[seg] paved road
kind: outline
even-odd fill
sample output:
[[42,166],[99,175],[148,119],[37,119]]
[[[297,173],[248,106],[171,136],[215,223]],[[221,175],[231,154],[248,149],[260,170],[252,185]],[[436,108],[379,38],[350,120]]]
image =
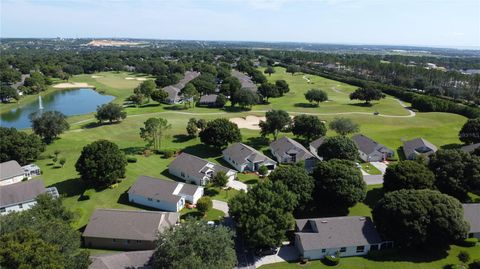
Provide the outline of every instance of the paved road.
[[248,186],[244,183],[240,181],[236,180],[231,180],[225,185],[228,187],[230,187],[237,190],[245,190],[243,191],[247,192]]

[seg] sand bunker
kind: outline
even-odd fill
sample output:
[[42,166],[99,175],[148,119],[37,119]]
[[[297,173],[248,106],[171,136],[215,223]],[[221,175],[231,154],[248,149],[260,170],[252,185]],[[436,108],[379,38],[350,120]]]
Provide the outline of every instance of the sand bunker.
[[237,124],[239,128],[242,128],[254,130],[259,130],[261,129],[259,126],[260,121],[265,121],[266,119],[265,117],[249,116],[244,117],[246,118],[242,118],[236,117],[238,118],[233,118],[229,119],[230,121],[231,122]]
[[100,78],[104,76],[96,75],[92,75],[91,78]]
[[136,78],[136,80],[140,81],[144,81],[148,79],[147,78],[141,77],[140,78]]
[[124,79],[129,80],[134,80],[136,78],[131,77],[127,77]]
[[80,83],[74,82],[76,83],[60,83],[53,86],[55,88],[64,88],[62,89],[69,88],[95,88],[95,87],[90,85],[87,83]]
[[135,78],[133,77],[127,77],[124,79],[129,80],[131,80],[144,81],[148,79],[144,77]]

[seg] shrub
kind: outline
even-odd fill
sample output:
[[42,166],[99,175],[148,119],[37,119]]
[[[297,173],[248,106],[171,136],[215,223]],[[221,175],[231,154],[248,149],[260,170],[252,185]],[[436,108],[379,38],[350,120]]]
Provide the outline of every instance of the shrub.
[[470,254],[466,251],[460,251],[457,257],[458,257],[458,258],[462,263],[466,263],[470,261]]
[[205,215],[206,212],[212,208],[213,204],[211,198],[207,196],[205,196],[201,198],[197,201],[196,207],[198,211],[204,215]]
[[175,155],[175,151],[173,150],[165,150],[163,154],[165,159],[166,157],[167,159],[173,157]]
[[476,238],[468,238],[458,243],[458,245],[465,247],[472,247],[476,246],[476,245],[478,241],[478,239]]
[[133,156],[128,156],[127,158],[127,162],[130,163],[136,163],[137,162],[137,158]]
[[339,264],[340,262],[340,257],[338,256],[326,255],[323,260],[324,264],[330,266],[335,266]]
[[264,165],[263,165],[259,167],[258,172],[262,177],[266,176],[268,173],[268,168]]

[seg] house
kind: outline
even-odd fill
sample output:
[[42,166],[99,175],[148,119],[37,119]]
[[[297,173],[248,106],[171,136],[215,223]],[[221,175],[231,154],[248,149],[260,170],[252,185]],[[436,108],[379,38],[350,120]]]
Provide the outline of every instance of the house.
[[6,162],[0,163],[0,186],[7,185],[19,182],[25,179],[30,179],[35,176],[41,175],[41,170],[37,165],[33,164],[28,165],[21,167],[17,161],[12,160]]
[[405,158],[409,160],[413,160],[417,158],[419,156],[423,156],[427,157],[433,154],[437,151],[437,147],[428,141],[422,138],[417,138],[415,139],[403,142],[403,149],[405,156]]
[[318,155],[318,149],[323,143],[326,137],[321,137],[311,142],[309,145],[310,152],[316,156],[318,158],[322,160],[323,158]]
[[197,102],[197,106],[202,106],[215,107],[218,95],[214,94],[208,94],[210,95],[205,95],[201,96],[199,101]]
[[0,215],[4,215],[13,212],[17,212],[27,210],[34,206],[37,202],[36,201],[37,196],[44,193],[48,193],[57,198],[59,195],[57,189],[54,187],[49,188],[45,188],[42,180],[36,179],[32,179],[34,180],[24,181],[8,185],[0,186]]
[[186,201],[195,204],[204,193],[203,187],[170,180],[166,180],[145,176],[139,176],[133,186],[129,189],[128,194],[129,200],[130,202],[139,204],[162,210],[176,212],[180,211],[184,206]]
[[390,241],[383,240],[375,228],[373,223],[369,217],[353,216],[347,216],[343,217],[320,218],[314,219],[296,219],[295,244],[301,255],[307,259],[320,259],[327,255],[336,255],[337,253],[341,256],[361,256],[365,255],[372,250],[378,250],[390,247],[394,244]]
[[290,138],[286,137],[283,137],[274,141],[270,144],[270,148],[271,152],[275,157],[279,163],[283,163],[292,164],[296,163],[300,161],[305,161],[305,167],[307,171],[312,171],[315,165],[318,160],[318,158],[311,153],[302,145],[298,142]]
[[163,90],[167,92],[168,93],[168,97],[166,98],[165,102],[171,104],[177,104],[182,102],[183,101],[180,93],[183,88],[191,81],[200,75],[200,73],[195,71],[186,71],[183,78],[177,83],[176,84],[164,87]]
[[229,178],[229,182],[236,178],[236,171],[227,168],[222,166],[208,161],[193,155],[186,153],[182,153],[174,159],[169,166],[169,173],[180,178],[184,180],[188,183],[194,183],[202,186],[206,185],[215,174],[220,171],[224,171]]
[[378,143],[370,138],[361,134],[357,134],[352,137],[352,139],[358,148],[359,154],[361,159],[366,162],[378,162],[388,160],[386,159],[394,156],[394,151],[383,145]]
[[477,148],[480,148],[480,143],[475,143],[477,144],[472,144],[466,145],[462,147],[461,146],[461,150],[465,152],[470,153],[474,152]]
[[136,210],[97,209],[92,215],[83,233],[84,245],[89,248],[113,249],[124,250],[148,250],[156,248],[154,242],[158,234],[168,229],[178,223],[180,214],[175,212],[140,211]]
[[476,203],[474,204],[462,204],[464,211],[464,219],[469,223],[470,227],[469,233],[468,237],[471,237],[480,238],[480,203]]
[[92,263],[89,265],[89,269],[153,269],[153,266],[150,265],[154,251],[152,250],[144,250],[142,251],[137,251],[123,252],[111,254],[102,255],[98,256],[91,256]]
[[258,89],[256,85],[251,79],[249,76],[241,72],[236,70],[232,70],[231,72],[232,76],[236,77],[240,82],[241,84],[241,88],[246,89],[247,89],[253,92],[257,92]]
[[259,167],[266,166],[270,170],[274,170],[276,166],[277,162],[276,162],[253,148],[249,146],[242,143],[234,143],[224,150],[223,151],[223,159],[231,165],[240,172],[249,171],[258,171]]

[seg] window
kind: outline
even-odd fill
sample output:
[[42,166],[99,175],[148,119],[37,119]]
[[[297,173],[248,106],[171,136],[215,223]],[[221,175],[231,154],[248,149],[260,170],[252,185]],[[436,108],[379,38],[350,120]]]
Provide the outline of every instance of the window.
[[127,239],[126,244],[130,244],[130,240],[128,240]]
[[147,201],[152,201],[154,199],[150,198],[146,198],[149,200]]
[[161,201],[157,199],[156,202],[159,203]]
[[371,251],[375,251],[378,250],[378,245],[371,245],[370,249]]
[[322,253],[325,253],[326,251],[326,249],[322,249]]
[[341,254],[342,253],[346,252],[346,247],[342,247],[340,250]]
[[135,241],[139,244],[143,241],[140,240]]
[[6,212],[6,209],[4,208],[0,208],[0,213]]
[[113,242],[116,242],[116,239],[112,239]]
[[359,253],[361,253],[365,251],[365,247],[363,246],[357,246],[356,252]]
[[20,204],[18,205],[21,210],[23,208],[23,204]]
[[183,172],[181,172],[181,177],[185,177],[185,173]]

